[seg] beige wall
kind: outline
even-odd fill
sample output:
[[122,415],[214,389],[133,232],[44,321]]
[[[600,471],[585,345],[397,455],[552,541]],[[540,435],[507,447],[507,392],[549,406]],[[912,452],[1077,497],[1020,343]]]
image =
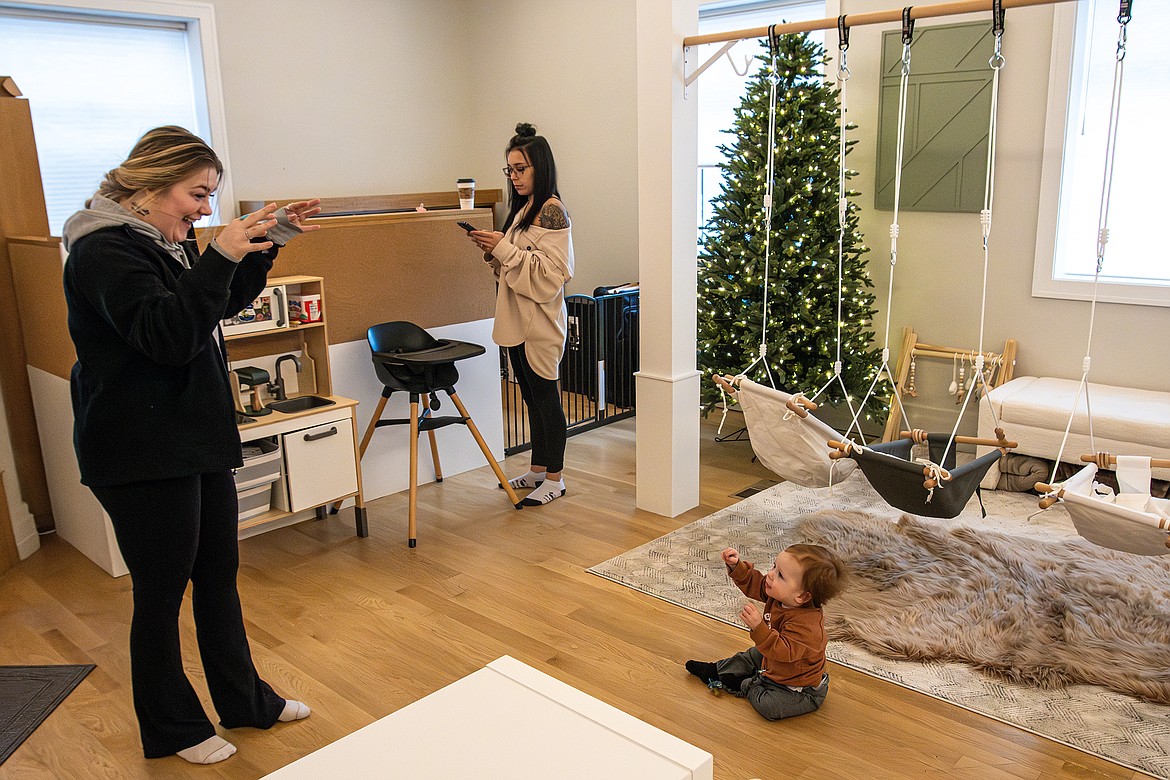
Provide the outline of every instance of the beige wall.
[[475,90],[469,129],[474,143],[469,148],[478,180],[481,170],[489,187],[506,187],[501,171],[505,146],[518,121],[532,122],[549,141],[557,161],[560,188],[572,217],[577,272],[568,292],[590,295],[595,287],[635,280],[638,266],[635,47],[635,0],[492,0],[472,3],[476,20],[473,51],[483,52],[491,75],[484,87]]
[[[1016,375],[1046,375],[1079,378],[1088,329],[1088,302],[1032,298],[1031,287],[1035,250],[1053,13],[1051,5],[1007,10],[1004,43],[1005,66],[1001,79],[998,147],[985,344],[992,350],[1010,336],[1021,342]],[[926,342],[959,346],[977,343],[983,258],[978,214],[902,213],[895,280],[891,343],[896,346],[902,325],[912,325]],[[889,229],[892,213],[873,210],[874,173],[880,60],[880,27],[867,27],[854,30],[848,57],[852,75],[849,85],[850,112],[859,128],[850,167],[861,172],[854,185],[861,191],[862,227],[871,250],[869,262],[882,310],[877,322],[879,343],[883,336],[889,275]],[[1170,341],[1165,335],[1170,324],[1170,309],[1106,303],[1097,306],[1091,379],[1096,382],[1167,390]],[[841,0],[841,13],[853,14],[890,9],[890,0]],[[918,25],[978,20],[987,16],[972,15],[922,22]],[[835,53],[837,35],[829,33],[829,45]]]
[[464,127],[467,105],[476,90],[487,88],[482,66],[463,73],[456,68],[455,51],[467,49],[467,27],[451,22],[462,14],[458,0],[348,0],[326,3],[290,0],[277,6],[233,0],[214,0],[232,179],[237,200],[312,193],[327,196],[433,190],[450,185],[463,173],[468,137]]
[[627,281],[636,275],[637,257],[633,0],[576,3],[569,0],[431,0],[350,0],[328,3],[293,0],[281,4],[278,14],[265,4],[215,0],[231,171],[237,200],[305,193],[339,195],[426,191],[453,187],[455,178],[472,175],[482,187],[505,188],[503,150],[518,121],[530,121],[549,139],[557,159],[562,191],[574,221],[577,276],[568,291],[588,294],[597,285]]

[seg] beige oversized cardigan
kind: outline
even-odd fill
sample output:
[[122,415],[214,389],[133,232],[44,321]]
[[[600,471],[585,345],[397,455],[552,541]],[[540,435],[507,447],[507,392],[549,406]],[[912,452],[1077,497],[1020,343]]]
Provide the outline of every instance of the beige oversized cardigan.
[[574,257],[570,226],[560,230],[552,230],[534,225],[522,230],[511,228],[493,249],[491,263],[499,281],[493,333],[493,340],[500,346],[509,347],[524,343],[527,360],[537,374],[551,380],[559,379],[559,364],[565,348],[567,317],[563,286],[573,277]]

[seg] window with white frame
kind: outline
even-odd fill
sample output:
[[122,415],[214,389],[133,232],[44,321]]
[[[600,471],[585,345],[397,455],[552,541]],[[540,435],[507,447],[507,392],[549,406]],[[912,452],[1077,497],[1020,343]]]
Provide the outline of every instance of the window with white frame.
[[[698,225],[701,231],[711,214],[710,200],[719,194],[723,178],[721,167],[724,157],[718,148],[731,140],[726,134],[733,126],[735,109],[741,103],[747,83],[760,66],[758,40],[743,40],[729,51],[728,55],[700,75],[698,91]],[[698,35],[764,27],[773,23],[806,21],[826,18],[826,0],[722,0],[700,3]],[[700,64],[716,53],[723,44],[711,44],[698,47],[696,59]],[[810,34],[819,40],[823,39],[823,33],[815,32]]]
[[[1119,0],[1091,0],[1054,8],[1053,49],[1033,290],[1035,297],[1090,299],[1097,262],[1098,228],[1105,179],[1106,147],[1118,41]],[[1105,301],[1170,306],[1170,254],[1160,236],[1161,184],[1156,165],[1170,113],[1170,50],[1164,44],[1170,34],[1170,3],[1134,3],[1134,16],[1127,26],[1122,89],[1120,95],[1116,147],[1108,203],[1108,231],[1097,297]]]
[[[30,106],[51,233],[58,236],[64,221],[94,193],[105,172],[120,163],[143,132],[158,125],[181,125],[211,142],[224,158],[222,112],[219,108],[218,71],[215,61],[212,7],[208,4],[155,2],[147,4],[137,0],[41,0],[35,4],[0,1],[0,74],[11,76]],[[226,177],[219,190],[221,203],[227,189]],[[215,214],[206,221],[218,221]]]

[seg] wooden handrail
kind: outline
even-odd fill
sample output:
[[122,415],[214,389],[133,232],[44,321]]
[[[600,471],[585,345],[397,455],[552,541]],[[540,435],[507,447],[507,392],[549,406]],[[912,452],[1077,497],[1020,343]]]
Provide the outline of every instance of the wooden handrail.
[[[453,189],[436,192],[404,193],[400,194],[322,197],[320,217],[414,211],[421,203],[428,209],[459,209],[459,202],[457,192]],[[492,207],[503,200],[502,189],[477,188],[474,200],[476,207]],[[306,198],[272,198],[265,200],[239,200],[240,213],[245,214],[257,210],[267,203],[274,202],[282,204]]]
[[[914,5],[909,16],[914,20],[988,11],[992,10],[992,0],[964,0],[960,2],[943,3],[932,5]],[[683,47],[740,40],[751,38],[765,38],[769,33],[769,26],[685,37],[683,41]],[[846,15],[845,22],[848,27],[897,22],[902,20],[903,8]],[[838,18],[825,19],[788,23],[780,23],[773,26],[774,33],[778,34],[837,29]],[[1005,9],[1038,5],[1049,5],[1072,0],[1002,0],[1001,7]]]

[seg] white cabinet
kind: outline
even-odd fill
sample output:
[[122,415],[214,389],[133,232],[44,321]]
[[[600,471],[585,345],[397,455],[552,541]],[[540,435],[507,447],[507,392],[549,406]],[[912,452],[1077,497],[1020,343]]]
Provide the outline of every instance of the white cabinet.
[[358,480],[354,452],[353,427],[349,416],[282,435],[285,457],[285,478],[287,483],[289,510],[294,512],[319,506],[341,496],[357,492]]

